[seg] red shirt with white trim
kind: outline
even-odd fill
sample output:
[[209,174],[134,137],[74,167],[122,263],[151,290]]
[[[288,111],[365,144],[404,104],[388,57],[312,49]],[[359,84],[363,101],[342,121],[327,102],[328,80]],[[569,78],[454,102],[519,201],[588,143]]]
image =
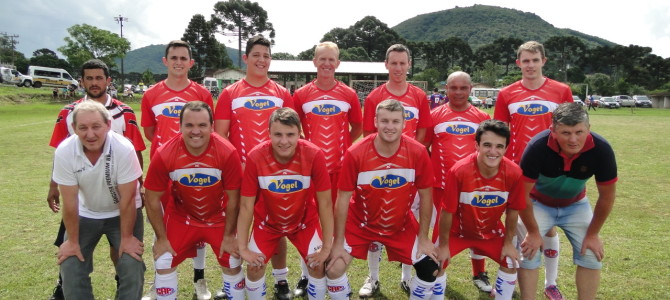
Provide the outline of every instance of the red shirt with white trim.
[[404,227],[406,223],[410,221],[410,208],[418,189],[432,188],[434,180],[433,171],[426,148],[415,140],[403,135],[401,139],[398,151],[390,157],[382,157],[377,151],[373,142],[377,134],[375,133],[354,144],[346,152],[338,186],[341,191],[353,191],[353,195],[350,201],[349,218],[353,218],[356,224],[380,235],[391,235]]
[[443,197],[442,209],[453,214],[451,230],[450,235],[470,239],[490,239],[504,236],[505,232],[504,225],[501,218],[506,209],[523,210],[526,205],[524,195],[523,181],[521,180],[522,172],[518,165],[504,156],[497,174],[492,178],[487,179],[482,176],[477,165],[477,152],[475,152],[455,164],[449,171],[447,175],[447,183]]
[[497,97],[494,113],[494,119],[509,123],[511,132],[511,137],[506,156],[519,165],[521,157],[530,139],[540,132],[550,127],[553,111],[557,108],[560,103],[573,102],[571,90],[569,86],[560,82],[545,77],[545,83],[539,88],[535,90],[531,90],[525,87],[518,81],[502,89]]
[[202,86],[192,81],[187,87],[179,91],[171,90],[165,83],[165,81],[161,81],[154,86],[148,89],[143,95],[141,103],[142,114],[141,127],[155,127],[150,153],[151,158],[157,149],[179,133],[179,117],[181,110],[185,103],[192,101],[203,101],[213,108],[213,103],[211,93]]
[[207,149],[200,156],[193,156],[187,149],[180,133],[158,149],[151,161],[145,181],[145,187],[150,190],[170,193],[174,202],[168,213],[170,217],[187,224],[199,227],[224,226],[226,217],[225,212],[228,200],[225,190],[238,190],[241,186],[241,163],[238,155],[231,143],[213,132]]
[[255,87],[249,84],[244,78],[237,82],[225,88],[219,96],[214,115],[214,120],[229,120],[230,124],[228,138],[238,151],[243,163],[246,163],[248,154],[255,146],[269,139],[269,118],[272,113],[279,108],[284,107],[294,107],[292,97],[287,89],[269,79],[262,87]]
[[293,158],[286,164],[279,163],[273,156],[271,140],[264,142],[253,149],[249,154],[244,173],[241,195],[248,197],[259,197],[255,204],[263,207],[254,210],[255,222],[260,222],[260,226],[272,232],[283,233],[291,233],[301,229],[301,225],[305,224],[318,216],[314,200],[315,192],[330,190],[330,179],[323,154],[320,149],[308,141],[300,139],[297,144]]
[[294,92],[294,101],[296,110],[300,116],[304,134],[306,139],[313,143],[324,152],[329,173],[335,173],[339,171],[344,153],[352,143],[350,136],[350,124],[360,124],[362,120],[361,107],[355,90],[338,81],[332,89],[326,91],[318,88],[313,81]]
[[387,88],[385,83],[372,91],[366,98],[364,103],[363,130],[369,132],[375,132],[376,130],[374,123],[377,105],[383,101],[389,99],[397,100],[401,102],[405,110],[405,127],[402,132],[411,138],[415,138],[417,129],[422,128],[427,128],[431,126],[430,109],[425,92],[421,89],[409,83],[405,94],[399,96],[393,95]]

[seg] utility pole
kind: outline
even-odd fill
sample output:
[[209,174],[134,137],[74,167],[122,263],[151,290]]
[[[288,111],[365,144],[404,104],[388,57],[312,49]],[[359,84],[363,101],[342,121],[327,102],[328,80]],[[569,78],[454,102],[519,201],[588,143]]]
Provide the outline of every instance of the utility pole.
[[[114,18],[115,21],[120,24],[120,37],[123,38],[123,21],[128,22],[128,18],[126,17],[122,17],[121,13],[119,16]],[[124,76],[124,58],[125,54],[124,52],[124,56],[121,57],[121,90],[123,90],[123,87],[125,83]]]
[[19,37],[19,35],[9,35],[8,33],[4,32],[2,33],[0,33],[2,35],[9,40],[9,50],[11,51],[12,55],[12,61],[11,63],[14,68],[16,67],[15,64],[15,56],[14,58],[15,50],[15,45],[18,44],[18,41],[14,39],[18,39]]

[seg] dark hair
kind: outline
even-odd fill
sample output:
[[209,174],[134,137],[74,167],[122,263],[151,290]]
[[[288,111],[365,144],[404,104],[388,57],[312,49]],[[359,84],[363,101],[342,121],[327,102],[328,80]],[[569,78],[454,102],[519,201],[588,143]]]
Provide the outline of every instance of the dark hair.
[[433,90],[433,92],[438,92],[438,88],[436,86]]
[[256,35],[247,41],[245,53],[248,57],[254,45],[259,45],[267,47],[270,54],[271,54],[271,41],[267,39],[262,35]]
[[394,44],[387,49],[385,57],[385,60],[388,61],[389,56],[391,52],[403,52],[407,53],[408,59],[408,61],[411,60],[411,53],[408,47],[402,44]]
[[168,58],[168,53],[170,48],[174,48],[183,47],[187,49],[188,51],[189,58],[192,58],[192,54],[190,44],[187,42],[180,40],[173,40],[166,46],[165,53],[165,58]]
[[81,74],[82,78],[84,76],[84,72],[85,70],[94,69],[102,69],[106,78],[110,78],[110,72],[108,66],[102,61],[98,59],[90,59],[83,64],[81,68]]
[[207,103],[200,101],[190,101],[192,102],[187,102],[182,108],[180,112],[180,125],[183,121],[183,116],[186,110],[188,110],[198,112],[204,110],[206,110],[208,113],[210,124],[213,124],[213,117],[211,108]]
[[552,119],[552,123],[554,127],[560,124],[570,126],[574,126],[580,123],[585,122],[588,126],[589,120],[587,112],[584,110],[580,104],[572,102],[569,103],[563,103],[559,105],[553,113]]
[[506,139],[506,148],[509,144],[510,140],[510,130],[508,126],[504,122],[494,119],[490,119],[484,121],[480,123],[476,131],[475,135],[475,139],[478,145],[480,143],[482,134],[488,131],[493,133]]
[[269,119],[269,126],[278,121],[282,124],[286,126],[297,127],[300,132],[301,130],[301,124],[299,116],[296,111],[288,107],[283,107],[274,111],[271,115]]

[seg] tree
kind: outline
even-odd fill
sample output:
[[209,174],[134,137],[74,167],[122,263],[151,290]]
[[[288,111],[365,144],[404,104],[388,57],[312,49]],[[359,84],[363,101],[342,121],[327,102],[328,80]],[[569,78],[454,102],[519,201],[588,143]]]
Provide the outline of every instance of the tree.
[[59,58],[55,52],[51,50],[46,48],[42,48],[37,50],[33,52],[33,56],[29,60],[29,64],[31,65],[49,67],[58,68],[62,68],[68,70],[72,70],[71,66],[66,60]]
[[568,82],[568,70],[571,66],[575,66],[579,58],[583,56],[587,49],[582,40],[574,36],[553,36],[543,43],[545,49],[545,53],[548,59],[548,63],[549,67],[554,66],[554,70],[558,72],[564,82]]
[[207,69],[218,69],[232,66],[232,62],[228,56],[225,46],[217,41],[214,35],[215,34],[217,25],[213,22],[207,21],[202,14],[197,14],[192,17],[181,39],[191,44],[192,57],[195,61],[194,66],[189,71],[189,77],[202,77],[204,73]]
[[510,37],[502,38],[496,39],[492,44],[485,45],[477,49],[475,56],[477,59],[477,66],[483,66],[484,62],[490,60],[494,63],[503,66],[505,69],[504,75],[508,75],[510,72],[510,66],[515,67],[515,63],[517,56],[517,48],[524,42],[518,38]]
[[100,59],[107,64],[110,68],[115,66],[114,59],[124,57],[126,52],[130,50],[130,42],[116,34],[87,24],[75,25],[67,29],[70,36],[64,38],[66,45],[56,49],[68,57],[68,62],[73,66],[80,66],[87,60],[94,58]]
[[272,55],[272,59],[275,60],[296,60],[296,56],[286,52],[280,52],[276,53],[273,53]]
[[258,34],[268,33],[271,41],[274,44],[275,31],[272,24],[268,20],[267,12],[256,2],[251,2],[248,0],[231,0],[227,1],[220,1],[215,4],[214,8],[215,14],[212,15],[212,22],[221,27],[221,31],[224,35],[227,33],[232,33],[238,37],[238,66],[241,66],[242,46],[242,40],[248,40],[249,38]]
[[367,16],[362,19],[353,25],[353,36],[356,43],[355,45],[364,48],[373,61],[384,61],[385,59],[386,51],[389,46],[398,43],[404,43],[404,40],[395,31],[373,16]]
[[365,62],[369,62],[372,60],[371,59],[366,51],[361,47],[354,47],[346,49],[340,51],[340,60],[343,61],[352,61]]
[[146,71],[142,73],[141,81],[146,85],[148,86],[155,83],[154,79],[154,75],[148,68]]

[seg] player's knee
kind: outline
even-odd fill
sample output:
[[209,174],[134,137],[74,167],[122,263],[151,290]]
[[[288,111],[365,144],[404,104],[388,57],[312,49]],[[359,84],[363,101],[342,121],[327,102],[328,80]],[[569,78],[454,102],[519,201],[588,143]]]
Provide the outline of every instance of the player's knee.
[[427,282],[434,282],[437,276],[439,269],[438,264],[433,261],[430,257],[426,256],[416,263],[414,265],[417,277],[421,280]]

